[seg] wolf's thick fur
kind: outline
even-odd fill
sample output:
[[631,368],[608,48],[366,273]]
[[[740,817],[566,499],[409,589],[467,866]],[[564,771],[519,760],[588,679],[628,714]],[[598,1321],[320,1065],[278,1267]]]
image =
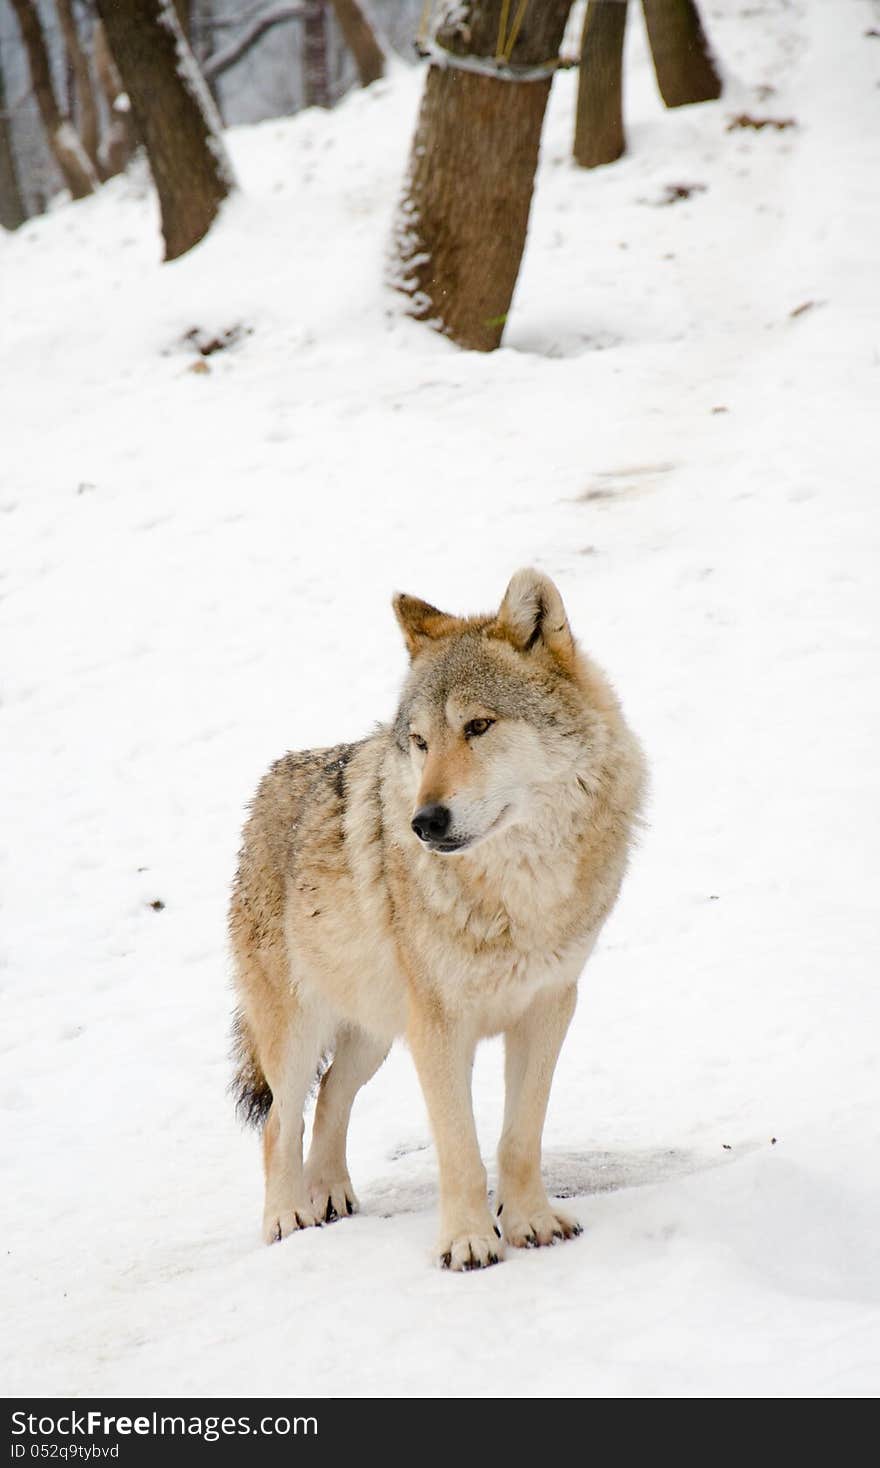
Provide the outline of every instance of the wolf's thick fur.
[[[406,1035],[424,1092],[438,1152],[441,1190],[440,1260],[456,1270],[494,1263],[508,1245],[544,1244],[579,1231],[575,1220],[548,1199],[539,1172],[541,1137],[553,1071],[574,1008],[577,979],[619,891],[643,789],[642,757],[604,675],[575,647],[558,590],[548,577],[530,569],[514,575],[497,614],[460,620],[407,596],[393,602],[412,660],[395,722],[356,744],[288,754],[274,764],[258,787],[246,828],[229,917],[237,973],[240,1102],[252,1119],[266,1115],[264,1235],[268,1243],[356,1208],[346,1161],[346,1130],[356,1092],[379,1068],[395,1036]],[[490,1214],[471,1106],[470,1077],[476,1043],[501,1031],[506,1039],[506,1105],[498,1159],[497,1221]],[[308,1162],[302,1162],[303,1108],[321,1058],[332,1052],[334,1060],[321,1079]]]

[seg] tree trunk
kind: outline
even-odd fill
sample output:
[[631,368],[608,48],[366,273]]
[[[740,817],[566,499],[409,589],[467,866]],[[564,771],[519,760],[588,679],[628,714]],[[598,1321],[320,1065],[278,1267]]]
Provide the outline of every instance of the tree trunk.
[[75,73],[66,50],[63,57],[63,76],[62,93],[59,105],[72,124],[76,127],[76,111],[77,105],[76,92]]
[[328,53],[325,0],[304,0],[303,11],[303,59],[304,105],[328,108],[330,104]]
[[623,52],[628,0],[610,4],[605,0],[589,0],[583,28],[574,143],[574,158],[581,167],[590,168],[613,162],[625,152],[622,91]]
[[659,90],[666,106],[670,108],[716,99],[721,95],[722,85],[694,0],[643,0],[644,15]]
[[61,112],[53,86],[44,35],[35,0],[11,0],[20,28],[27,55],[34,92],[48,141],[65,183],[74,199],[82,198],[94,191],[97,181],[89,160],[69,119]]
[[101,148],[101,168],[105,178],[113,177],[125,168],[136,146],[131,114],[130,103],[107,43],[103,23],[98,20],[93,31],[93,54],[98,81],[105,98],[108,114],[108,123]]
[[145,145],[160,203],[166,261],[179,257],[204,237],[216,216],[219,206],[234,186],[234,177],[228,160],[216,111],[178,22],[171,0],[96,0],[110,48],[130,101],[135,128]]
[[355,61],[358,70],[361,87],[366,87],[385,75],[385,54],[358,0],[331,0],[336,20],[345,42]]
[[54,0],[68,58],[74,75],[78,112],[78,130],[83,146],[96,173],[100,176],[101,170],[99,162],[99,130],[98,113],[88,59],[80,39],[73,12],[72,0]]
[[10,123],[6,108],[7,104],[4,73],[0,57],[0,225],[11,231],[20,226],[27,218],[19,181]]
[[[505,80],[435,63],[428,70],[396,232],[397,271],[394,283],[410,297],[409,311],[467,348],[491,352],[500,344],[520,265],[526,234],[543,120],[552,78],[526,81]],[[511,15],[522,12],[506,0],[461,0],[441,26],[435,44],[460,56],[491,58],[504,49],[499,43],[501,21],[507,18],[508,60],[514,66],[541,65],[557,58],[572,0],[547,0],[530,5],[511,49]]]

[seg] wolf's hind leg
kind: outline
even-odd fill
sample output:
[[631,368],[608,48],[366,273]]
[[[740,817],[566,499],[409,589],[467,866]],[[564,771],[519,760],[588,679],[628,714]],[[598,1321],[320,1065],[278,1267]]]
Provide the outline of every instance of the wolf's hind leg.
[[305,1181],[312,1205],[318,1217],[328,1221],[357,1212],[358,1202],[352,1186],[347,1166],[346,1143],[350,1115],[357,1092],[375,1074],[388,1053],[389,1043],[378,1039],[357,1027],[345,1026],[338,1032],[333,1061],[322,1080],[317,1103],[311,1145],[305,1171]]
[[277,1036],[269,1054],[260,1056],[273,1096],[263,1138],[266,1189],[263,1228],[265,1242],[272,1243],[285,1238],[297,1230],[323,1222],[314,1210],[304,1178],[302,1150],[304,1105],[319,1066],[324,1040],[323,1028],[319,1014],[306,1006],[298,1006],[294,1022],[282,1035]]
[[581,1233],[577,1221],[548,1199],[541,1177],[541,1139],[552,1079],[560,1049],[575,1008],[576,992],[573,986],[569,989],[541,993],[515,1024],[505,1032],[505,1104],[504,1125],[498,1153],[499,1173],[497,1214],[507,1242],[516,1247],[537,1247]]

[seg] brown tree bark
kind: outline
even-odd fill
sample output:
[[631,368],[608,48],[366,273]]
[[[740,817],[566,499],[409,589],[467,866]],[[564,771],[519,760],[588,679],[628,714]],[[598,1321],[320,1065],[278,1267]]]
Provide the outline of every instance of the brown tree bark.
[[722,83],[694,0],[643,0],[643,9],[658,87],[665,105],[670,108],[716,99],[722,94]]
[[67,55],[74,75],[78,113],[78,130],[81,141],[92,165],[99,177],[102,171],[99,162],[99,129],[98,112],[88,59],[80,38],[73,12],[72,0],[54,0]]
[[113,177],[125,168],[136,147],[136,143],[129,101],[108,45],[103,25],[99,19],[93,29],[93,54],[97,77],[107,105],[108,122],[101,147],[101,168],[105,178]]
[[9,230],[17,229],[25,220],[27,216],[21,191],[9,117],[7,111],[5,80],[2,61],[0,56],[0,225]]
[[82,198],[94,191],[97,181],[92,167],[69,118],[62,113],[53,87],[45,39],[35,0],[11,0],[18,22],[27,54],[34,92],[49,145],[66,185],[74,199]]
[[573,156],[580,166],[590,168],[613,162],[625,152],[622,73],[627,1],[589,0],[583,27]]
[[303,59],[304,105],[328,108],[330,103],[328,49],[325,0],[303,0]]
[[361,86],[366,87],[385,75],[385,54],[369,21],[357,0],[331,0],[336,21],[357,66]]
[[160,204],[166,260],[174,260],[206,235],[222,202],[234,186],[234,178],[223,142],[217,113],[178,22],[171,0],[96,0],[108,42],[131,105],[135,129],[145,145]]
[[[434,63],[428,70],[396,232],[395,285],[410,297],[410,312],[469,349],[492,351],[500,344],[520,265],[526,234],[542,127],[552,80],[505,80]],[[493,58],[498,51],[502,20],[507,18],[509,43],[512,17],[521,10],[505,0],[463,0],[441,26],[434,43],[462,57]],[[572,0],[532,0],[507,58],[513,66],[541,65],[557,58]]]

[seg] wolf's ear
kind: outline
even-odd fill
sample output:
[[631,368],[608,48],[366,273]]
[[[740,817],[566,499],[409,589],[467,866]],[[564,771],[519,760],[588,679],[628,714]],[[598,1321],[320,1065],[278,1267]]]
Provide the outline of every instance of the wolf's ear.
[[551,579],[535,569],[527,568],[515,573],[508,586],[496,619],[489,630],[490,635],[503,637],[519,651],[527,652],[541,643],[569,670],[574,662],[574,642],[560,593]]
[[430,643],[455,631],[458,619],[417,598],[397,592],[392,600],[392,605],[403,635],[411,658],[415,658]]

